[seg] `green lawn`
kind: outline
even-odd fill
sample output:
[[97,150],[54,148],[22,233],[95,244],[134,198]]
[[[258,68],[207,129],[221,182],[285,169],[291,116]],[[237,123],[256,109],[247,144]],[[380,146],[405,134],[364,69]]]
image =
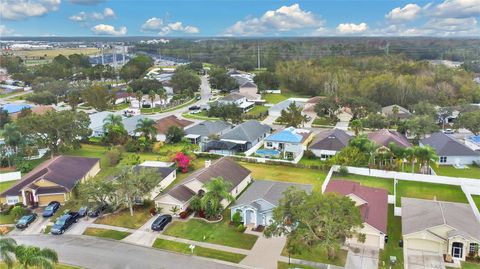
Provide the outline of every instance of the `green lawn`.
[[263,94],[262,97],[263,100],[266,100],[266,102],[272,104],[276,104],[281,102],[294,96],[295,95],[287,92],[283,92],[280,94]]
[[127,208],[117,213],[113,213],[105,216],[99,217],[95,222],[95,223],[115,226],[134,229],[138,229],[139,228],[148,221],[151,217],[149,212],[149,208],[136,207],[134,211],[134,215],[131,217],[130,212]]
[[[80,267],[73,266],[69,265],[62,264],[58,264],[54,266],[53,269],[80,269]],[[2,262],[0,262],[0,269],[7,269],[7,266]],[[23,268],[23,267],[17,264],[13,266],[12,269],[19,269]],[[30,266],[27,268],[34,269],[39,269],[39,267],[31,266]]]
[[[480,264],[476,264],[468,262],[462,262],[462,266],[461,269],[480,269]],[[455,267],[445,267],[448,269],[452,269]]]
[[337,123],[333,120],[329,118],[323,117],[316,117],[313,122],[312,124],[315,125],[333,126]]
[[237,231],[236,227],[229,225],[230,215],[229,209],[224,212],[224,219],[218,223],[208,223],[202,220],[192,219],[186,222],[175,221],[171,223],[163,233],[166,235],[188,239],[196,241],[205,242],[228,246],[245,249],[251,249],[255,243],[258,237],[255,235],[241,233]]
[[457,169],[453,166],[441,165],[436,166],[438,167],[432,166],[435,171],[437,175],[456,177],[472,178],[479,179],[480,179],[480,168],[470,165],[468,169]]
[[243,166],[252,171],[253,178],[258,179],[273,180],[278,181],[300,183],[307,184],[311,184],[314,186],[314,190],[321,190],[321,186],[325,179],[326,173],[318,169],[299,168],[279,165],[269,164],[260,164],[254,163],[238,162]]
[[132,233],[113,230],[104,229],[96,228],[87,228],[83,234],[84,235],[94,236],[104,238],[108,238],[116,240],[121,240],[131,234]]
[[289,269],[293,268],[310,269],[316,269],[316,267],[306,266],[307,265],[293,264],[294,263],[289,264],[285,262],[280,262],[280,260],[277,264],[277,269]]
[[480,195],[472,195],[472,197],[478,209],[479,211],[480,209]]
[[128,103],[119,103],[121,104],[114,105],[112,109],[112,111],[118,111],[123,110],[129,108],[130,104]]
[[[228,252],[197,246],[196,246],[194,250],[194,255],[220,260],[226,261],[234,263],[238,263],[246,257],[242,254]],[[185,243],[177,242],[161,239],[156,239],[152,247],[161,249],[168,250],[185,254],[192,254],[192,253],[189,247],[190,245]]]
[[394,183],[393,179],[386,179],[374,177],[349,174],[342,176],[337,173],[335,173],[332,177],[332,179],[343,179],[360,183],[361,185],[371,187],[377,188],[381,188],[386,190],[391,194],[393,195],[393,183]]
[[405,181],[399,181],[397,188],[397,200],[398,206],[400,203],[400,197],[405,197],[425,199],[433,200],[435,198],[441,201],[457,202],[464,203],[468,203],[468,201],[460,186],[447,185],[443,184],[425,183],[421,182]]
[[3,182],[0,183],[0,193],[1,193],[9,188],[15,183],[18,181],[14,180],[13,181],[9,181]]
[[47,225],[44,231],[44,234],[49,234],[51,230],[52,226],[53,225]]
[[304,157],[297,163],[299,164],[309,166],[320,166],[325,163],[324,161],[320,160],[320,158],[309,159],[305,157]]
[[163,109],[160,107],[152,108],[154,109],[148,108],[141,108],[141,113],[144,114],[149,114],[161,112],[162,113],[171,111],[182,108],[183,107],[188,106],[196,102],[196,97],[195,97],[191,99],[182,104],[170,108],[164,109]]
[[389,238],[388,242],[385,246],[384,250],[380,250],[379,265],[379,269],[389,269],[389,264],[390,260],[390,256],[396,256],[397,260],[397,264],[390,269],[403,269],[403,249],[397,245],[400,239],[402,239],[401,230],[401,217],[394,217],[394,206],[389,204],[388,209],[388,219],[387,234]]
[[[345,266],[347,254],[347,251],[342,249],[338,250],[336,258],[333,260],[329,260],[326,251],[321,249],[317,248],[316,249],[303,247],[304,248],[299,248],[299,253],[290,255],[294,258],[310,261],[341,266]],[[288,252],[286,246],[282,251],[282,256],[288,257]]]
[[251,110],[246,113],[246,114],[251,115],[255,115],[266,112],[267,110],[268,112],[268,107],[260,105],[255,105]]
[[194,114],[192,114],[188,112],[183,113],[182,116],[183,117],[189,119],[207,120],[218,120],[221,118],[212,117],[208,117],[207,112],[205,111],[201,111],[201,112]]
[[14,218],[13,214],[3,215],[4,214],[0,215],[0,224],[12,224],[16,223],[15,216]]

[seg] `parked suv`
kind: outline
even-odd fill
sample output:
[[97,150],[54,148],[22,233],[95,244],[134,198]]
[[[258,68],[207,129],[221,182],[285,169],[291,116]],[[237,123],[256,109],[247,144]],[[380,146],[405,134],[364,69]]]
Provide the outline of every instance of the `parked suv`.
[[104,203],[102,204],[101,204],[96,207],[89,212],[88,211],[88,216],[91,217],[97,217],[103,213],[108,207],[108,204]]
[[51,229],[51,233],[57,235],[62,234],[72,225],[78,221],[78,216],[79,218],[78,212],[69,212],[59,217]]
[[160,215],[152,224],[151,229],[154,231],[161,231],[164,229],[166,225],[172,221],[172,216],[170,215]]
[[26,228],[32,223],[36,220],[37,216],[37,214],[36,213],[32,213],[27,215],[22,216],[16,224],[16,228],[20,229],[24,229]]
[[57,201],[51,201],[44,210],[42,216],[45,217],[50,217],[54,215],[56,211],[60,208],[60,203]]

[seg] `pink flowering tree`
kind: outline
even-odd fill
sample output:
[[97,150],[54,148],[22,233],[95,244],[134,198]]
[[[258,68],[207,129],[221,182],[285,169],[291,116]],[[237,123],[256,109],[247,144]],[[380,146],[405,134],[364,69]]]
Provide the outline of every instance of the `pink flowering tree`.
[[190,163],[190,161],[189,157],[182,152],[178,152],[175,156],[173,160],[176,162],[177,166],[177,167],[181,168],[182,172],[184,173],[188,172],[188,167]]

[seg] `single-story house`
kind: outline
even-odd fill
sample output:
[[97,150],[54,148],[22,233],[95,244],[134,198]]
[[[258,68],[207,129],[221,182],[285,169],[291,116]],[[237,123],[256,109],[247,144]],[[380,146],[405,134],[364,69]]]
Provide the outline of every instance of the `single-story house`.
[[[440,261],[444,260],[443,255],[447,255],[457,261],[465,261],[465,258],[469,253],[474,252],[480,243],[480,223],[476,218],[469,204],[410,198],[402,197],[401,201],[402,209],[402,233],[404,244],[403,248],[405,260],[409,257],[419,255],[418,253],[429,253],[427,255],[438,256]],[[408,269],[409,265],[406,263],[404,268]]]
[[290,105],[290,104],[294,102],[297,107],[301,110],[303,110],[306,102],[309,99],[299,98],[291,98],[276,104],[269,108],[268,112],[269,116],[281,117],[281,112],[282,110],[286,110]]
[[231,93],[218,100],[218,104],[221,105],[231,105],[233,104],[237,106],[242,109],[243,112],[247,112],[253,108],[255,103],[247,100],[247,96],[244,95],[239,93]]
[[[271,133],[272,129],[270,126],[266,125],[254,120],[250,120],[242,123],[229,130],[229,131],[220,136],[220,141],[210,141],[207,145],[206,150],[210,152],[224,154],[234,154],[237,152],[245,152],[259,143],[261,143],[265,137]],[[232,143],[236,145],[235,147],[232,147]],[[218,143],[223,142],[225,143]]]
[[260,93],[259,95],[258,92],[258,88],[256,84],[250,81],[247,81],[239,86],[239,93],[244,96],[247,97],[248,100],[259,100],[261,97]]
[[[41,115],[45,114],[48,112],[56,110],[51,106],[46,106],[40,105],[42,106],[34,106],[30,108],[30,110],[32,114]],[[18,112],[10,114],[11,118],[14,119],[15,119],[20,115],[21,111],[19,112]]]
[[156,121],[155,123],[155,127],[157,130],[157,135],[156,139],[159,141],[165,141],[166,139],[166,134],[169,128],[176,126],[183,130],[188,126],[192,125],[194,122],[188,120],[182,119],[177,118],[174,114],[169,116],[165,117]]
[[316,156],[321,158],[321,160],[327,160],[335,155],[345,147],[347,146],[352,136],[348,134],[343,130],[334,128],[336,129],[323,131],[318,134],[310,145],[309,148]]
[[141,169],[146,169],[151,170],[158,174],[160,179],[160,181],[156,188],[153,189],[151,193],[151,198],[152,200],[159,195],[161,191],[170,185],[176,178],[176,168],[175,168],[171,166],[170,167],[166,166],[158,165],[154,162],[150,161],[151,162],[145,162],[141,164],[134,167],[134,171],[138,173]]
[[433,134],[429,137],[425,138],[420,141],[420,146],[424,146],[428,145],[435,149],[437,154],[439,157],[439,165],[469,165],[475,162],[480,162],[480,152],[475,151],[451,136],[442,132],[438,132]]
[[394,108],[397,108],[398,110],[397,117],[400,119],[407,119],[411,117],[412,115],[412,113],[407,109],[401,106],[397,105],[390,105],[388,106],[382,107],[381,111],[382,115],[386,117],[393,116],[394,114]]
[[375,131],[367,135],[369,140],[373,141],[377,146],[384,147],[388,147],[390,143],[393,143],[400,147],[405,148],[412,147],[412,145],[405,136],[398,132],[389,130],[387,129],[382,129]]
[[109,115],[114,113],[107,111],[104,111],[95,113],[89,115],[90,122],[89,127],[92,131],[92,135],[90,136],[97,137],[103,136],[104,132],[103,131],[104,121],[107,117]]
[[364,243],[359,242],[356,236],[347,240],[346,244],[363,244],[367,246],[382,249],[384,248],[385,236],[387,232],[388,206],[388,192],[383,189],[369,187],[363,186],[359,183],[345,180],[333,180],[329,182],[325,191],[327,193],[336,193],[348,197],[355,202],[356,206],[359,207],[364,222],[363,225],[364,227],[357,231],[358,232],[366,235],[366,239]]
[[15,184],[0,194],[0,202],[12,205],[21,201],[24,205],[31,206],[37,205],[44,206],[53,201],[57,201],[63,204],[69,200],[72,190],[78,183],[96,175],[100,170],[99,158],[92,158],[68,156],[61,155],[44,162],[24,176]]
[[293,127],[289,127],[270,135],[264,139],[264,148],[267,150],[261,149],[256,154],[263,155],[268,155],[272,154],[275,156],[279,156],[284,159],[294,159],[303,154],[306,147],[312,138],[312,134],[310,130],[302,129],[297,129]]
[[283,197],[283,193],[289,188],[293,187],[300,190],[303,190],[309,193],[312,191],[312,186],[304,184],[282,182],[263,180],[255,180],[241,196],[230,206],[231,212],[231,218],[236,212],[240,212],[244,226],[253,225],[255,228],[260,225],[267,226],[271,223],[273,211],[279,204],[279,200]]
[[[229,157],[223,157],[212,162],[209,160],[205,161],[205,167],[195,172],[189,176],[180,183],[169,190],[168,192],[161,194],[154,199],[157,207],[162,207],[165,212],[169,212],[173,207],[177,206],[181,212],[188,208],[190,200],[197,195],[202,195],[204,192],[203,185],[211,180],[212,178],[221,177],[226,181],[232,183],[229,192],[233,197],[237,197],[248,185],[252,180],[251,171],[237,163]],[[228,201],[223,201],[222,203],[225,207],[228,205]]]
[[215,136],[219,139],[221,135],[229,131],[233,127],[230,123],[222,121],[204,121],[188,128],[184,130],[186,134],[185,138],[189,139],[192,144],[198,144],[201,150],[205,150],[207,143],[211,140],[216,140],[211,138]]

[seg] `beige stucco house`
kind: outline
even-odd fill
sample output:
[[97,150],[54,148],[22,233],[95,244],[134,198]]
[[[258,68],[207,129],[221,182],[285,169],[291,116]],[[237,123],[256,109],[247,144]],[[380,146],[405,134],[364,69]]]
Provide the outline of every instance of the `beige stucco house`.
[[[465,261],[466,256],[473,252],[480,243],[480,223],[476,218],[469,204],[438,201],[409,198],[402,198],[401,202],[402,206],[402,232],[404,243],[404,256],[406,261],[421,253],[421,255],[438,256],[440,261],[444,261],[444,256],[448,259],[452,258],[458,265],[460,261]],[[407,261],[404,268],[408,269],[409,265]]]
[[[188,208],[190,200],[195,196],[204,192],[203,186],[213,178],[217,177],[221,177],[226,181],[231,183],[230,193],[233,197],[237,197],[248,185],[252,180],[251,171],[240,165],[232,159],[228,157],[223,157],[213,162],[207,160],[203,169],[195,172],[167,192],[161,194],[155,198],[155,203],[157,207],[161,207],[165,212],[169,212],[173,207],[177,206],[181,212]],[[223,201],[222,203],[224,207],[228,206],[228,201]]]

